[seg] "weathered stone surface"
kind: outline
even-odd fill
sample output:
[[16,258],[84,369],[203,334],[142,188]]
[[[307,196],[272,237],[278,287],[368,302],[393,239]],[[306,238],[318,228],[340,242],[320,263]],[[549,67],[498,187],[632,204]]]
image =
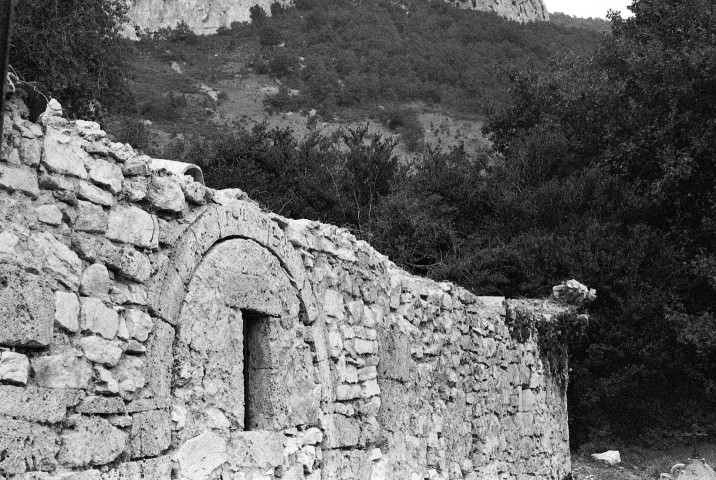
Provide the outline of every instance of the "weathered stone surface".
[[185,206],[185,201],[184,194],[180,185],[174,177],[167,177],[153,176],[149,184],[148,191],[148,198],[151,204],[157,209],[178,212],[182,210]]
[[92,368],[89,362],[83,358],[70,354],[55,355],[38,357],[31,359],[31,365],[35,373],[35,381],[40,387],[62,389],[82,389],[87,387],[92,376]]
[[19,353],[6,351],[0,353],[0,381],[24,385],[27,383],[29,371],[29,361],[27,356]]
[[38,249],[43,255],[42,267],[45,272],[49,273],[51,277],[59,281],[71,290],[76,291],[79,285],[79,280],[82,268],[82,263],[76,253],[71,250],[51,233],[46,231],[33,234],[31,239]]
[[175,333],[172,327],[163,322],[158,321],[149,337],[147,353],[144,358],[145,361],[140,376],[147,381],[143,389],[136,393],[134,402],[128,405],[128,411],[141,411],[149,408],[166,407],[170,405],[172,379],[173,355],[173,345],[175,338]]
[[103,475],[103,480],[172,480],[172,465],[171,458],[167,456],[143,460],[123,463]]
[[102,233],[106,231],[108,224],[108,215],[101,206],[93,203],[79,200],[77,202],[77,217],[73,222],[72,226],[75,231],[94,233]]
[[58,459],[61,463],[74,467],[81,467],[87,465],[102,465],[112,462],[125,450],[127,439],[127,434],[116,428],[100,417],[82,417],[78,418],[76,426],[72,429],[63,431],[61,435],[62,444],[59,452]]
[[25,272],[18,267],[2,264],[0,268],[0,345],[11,346],[41,347],[49,345],[52,337],[54,314],[54,304],[52,292],[47,282],[43,277]]
[[247,431],[243,432],[235,432],[231,435],[230,450],[230,457],[229,461],[232,466],[258,468],[267,468],[279,466],[283,463],[283,442],[284,438],[282,434],[278,433],[263,431]]
[[122,188],[122,182],[124,179],[121,168],[116,164],[100,159],[95,159],[89,172],[90,179],[95,183],[106,188],[115,195],[120,192]]
[[39,165],[42,154],[42,145],[41,141],[35,138],[23,138],[18,145],[18,151],[20,159],[20,162],[34,168]]
[[126,410],[124,402],[119,397],[92,396],[88,396],[77,406],[76,411],[79,413],[102,414],[124,414]]
[[357,421],[339,414],[332,414],[324,416],[324,423],[325,439],[324,443],[326,448],[337,448],[350,447],[358,444],[360,437],[360,428]]
[[72,142],[70,137],[53,128],[48,128],[44,140],[44,149],[43,153],[42,164],[48,171],[76,177],[83,179],[87,179],[87,172],[85,168],[85,160],[89,159],[89,155],[83,150]]
[[6,190],[12,192],[20,192],[36,199],[39,195],[39,188],[37,176],[33,171],[22,168],[13,168],[0,165],[0,189]]
[[149,164],[149,157],[143,156],[136,156],[126,160],[122,167],[122,171],[125,176],[145,176],[150,173]]
[[85,337],[80,340],[80,344],[85,357],[92,362],[103,364],[111,367],[117,365],[122,355],[122,350],[118,343],[106,340],[102,338],[94,336]]
[[62,213],[58,207],[54,205],[43,205],[36,208],[35,211],[40,222],[53,226],[57,226],[61,224],[63,217]]
[[80,286],[79,290],[81,295],[96,297],[104,301],[110,302],[109,291],[112,285],[107,268],[103,264],[97,263],[86,268],[82,274]]
[[140,247],[151,248],[157,248],[159,235],[156,217],[136,207],[133,206],[129,207],[117,207],[110,213],[108,229],[106,235],[109,239],[125,243],[133,244]]
[[0,459],[0,474],[22,474],[28,471],[51,471],[56,467],[57,463],[55,459],[58,451],[58,438],[55,432],[46,427],[24,421],[8,419],[0,417],[0,452],[4,452]]
[[141,389],[145,386],[146,382],[144,371],[144,363],[142,359],[133,356],[125,355],[113,370],[115,376],[118,382],[120,395],[126,400],[131,400],[135,392]]
[[177,472],[180,480],[205,480],[209,478],[212,472],[219,468],[228,461],[227,444],[224,439],[212,432],[207,432],[189,440],[179,447],[173,458],[177,462],[178,466]]
[[95,364],[94,368],[96,373],[95,384],[95,393],[115,395],[119,393],[119,384],[112,372]]
[[132,459],[157,456],[165,451],[169,446],[171,442],[171,420],[169,411],[165,410],[154,410],[152,411],[140,412],[132,415],[132,426],[129,438],[130,446],[130,455]]
[[83,392],[78,390],[59,390],[30,387],[26,388],[0,385],[0,415],[17,418],[28,421],[46,423],[56,423],[62,421],[66,415],[68,407],[72,407],[78,404],[84,396]]
[[126,199],[132,202],[139,202],[145,199],[148,193],[148,182],[146,178],[142,177],[137,177],[139,178],[128,179],[123,182],[123,191]]
[[74,293],[70,293],[59,291],[55,291],[55,325],[73,333],[79,331],[79,320],[80,304],[77,297]]
[[119,317],[117,312],[111,308],[107,307],[99,298],[91,297],[81,298],[81,304],[80,327],[83,330],[99,334],[106,339],[113,339],[117,332],[119,321]]
[[115,201],[113,195],[85,181],[80,181],[77,187],[76,194],[78,198],[100,205],[110,207],[114,205]]
[[183,185],[183,190],[186,200],[193,204],[198,205],[202,205],[206,204],[207,200],[207,191],[206,187],[201,184],[197,182],[189,182]]
[[146,313],[137,309],[127,309],[125,312],[125,318],[129,335],[137,340],[142,342],[146,341],[153,327],[153,322],[150,316]]

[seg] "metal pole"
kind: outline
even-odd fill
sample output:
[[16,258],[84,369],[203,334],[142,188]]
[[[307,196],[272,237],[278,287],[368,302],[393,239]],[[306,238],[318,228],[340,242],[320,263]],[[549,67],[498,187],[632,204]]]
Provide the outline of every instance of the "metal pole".
[[2,138],[4,115],[4,105],[6,90],[6,83],[9,60],[10,43],[12,24],[14,9],[14,0],[0,0],[0,73],[2,76],[0,80],[2,83],[0,101],[0,139]]

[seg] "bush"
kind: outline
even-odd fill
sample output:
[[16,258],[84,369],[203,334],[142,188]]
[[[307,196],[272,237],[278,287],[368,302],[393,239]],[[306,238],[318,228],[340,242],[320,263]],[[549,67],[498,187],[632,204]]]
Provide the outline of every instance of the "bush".
[[402,139],[409,152],[422,152],[424,147],[424,127],[420,121],[417,111],[411,108],[395,107],[384,111],[379,112],[378,117],[389,129],[400,133]]
[[132,146],[143,151],[146,151],[150,145],[150,131],[143,120],[128,117],[122,120],[118,130],[117,141],[123,143],[128,143]]
[[267,15],[266,11],[262,7],[258,5],[253,5],[249,10],[251,24],[257,26],[262,26],[266,23]]
[[177,23],[176,27],[167,27],[161,28],[154,32],[146,34],[149,38],[156,40],[164,40],[176,43],[181,42],[192,45],[198,44],[199,38],[197,34],[193,32],[188,24],[183,20]]
[[52,96],[59,100],[70,117],[97,118],[103,110],[96,105],[126,102],[130,95],[125,84],[125,65],[123,61],[124,44],[119,33],[126,18],[127,4],[120,0],[26,0],[16,3],[16,18],[9,63],[28,81],[37,81],[44,85]]

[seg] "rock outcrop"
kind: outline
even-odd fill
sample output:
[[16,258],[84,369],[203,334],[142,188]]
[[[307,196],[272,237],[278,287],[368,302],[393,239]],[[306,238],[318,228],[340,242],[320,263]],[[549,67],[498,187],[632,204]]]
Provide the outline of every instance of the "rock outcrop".
[[[583,317],[576,307],[595,294],[575,281],[557,288],[554,297],[544,300],[507,300],[501,297],[478,297],[457,286],[412,276],[344,229],[305,220],[290,220],[264,211],[239,189],[214,191],[187,175],[176,175],[126,145],[111,142],[97,124],[45,115],[41,124],[29,123],[25,106],[15,98],[9,102],[0,151],[0,168],[11,173],[0,187],[0,479],[187,480],[233,479],[390,480],[564,479],[570,470],[566,401],[567,376],[566,353],[560,333]],[[35,157],[16,154],[29,143],[40,145]],[[135,194],[139,183],[149,187],[146,196]]]
[[[129,13],[130,27],[126,32],[129,36],[134,36],[134,24],[145,30],[154,31],[164,27],[174,27],[183,20],[194,32],[201,34],[214,33],[220,27],[230,27],[232,22],[249,22],[249,9],[254,5],[259,5],[268,13],[274,0],[131,0]],[[458,0],[454,3],[462,8],[494,12],[505,18],[521,22],[549,20],[548,12],[542,0]],[[278,2],[285,5],[292,2],[285,0]]]

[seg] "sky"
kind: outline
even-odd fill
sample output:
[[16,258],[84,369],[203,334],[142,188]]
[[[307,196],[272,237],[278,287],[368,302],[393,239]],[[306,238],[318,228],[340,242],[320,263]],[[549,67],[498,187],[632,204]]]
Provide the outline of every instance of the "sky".
[[549,12],[560,12],[574,16],[586,18],[592,17],[599,18],[606,18],[606,14],[609,9],[621,11],[623,17],[631,16],[631,12],[625,8],[633,2],[630,0],[543,0]]

